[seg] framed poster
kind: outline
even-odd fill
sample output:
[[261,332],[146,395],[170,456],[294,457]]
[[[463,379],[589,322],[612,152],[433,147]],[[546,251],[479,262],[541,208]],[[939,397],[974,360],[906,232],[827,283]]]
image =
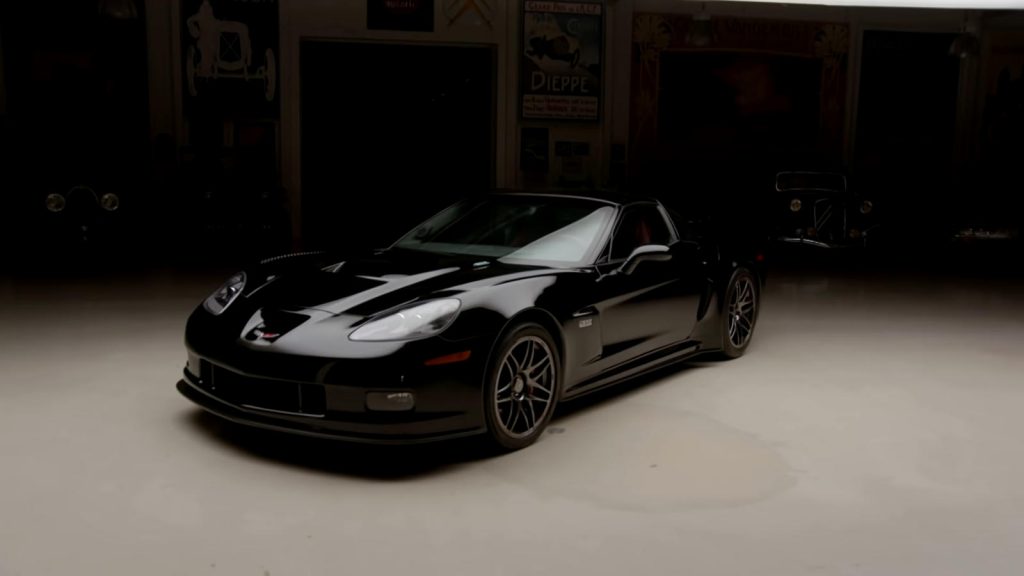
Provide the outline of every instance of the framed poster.
[[367,28],[373,30],[417,31],[424,32],[434,32],[434,0],[367,0]]
[[274,118],[279,117],[278,78],[278,49],[279,27],[277,0],[181,0],[181,51],[185,116],[253,117]]
[[523,119],[532,120],[538,119],[592,121],[599,121],[602,88],[603,20],[603,2],[526,0],[524,4],[520,86],[521,94],[521,114]]

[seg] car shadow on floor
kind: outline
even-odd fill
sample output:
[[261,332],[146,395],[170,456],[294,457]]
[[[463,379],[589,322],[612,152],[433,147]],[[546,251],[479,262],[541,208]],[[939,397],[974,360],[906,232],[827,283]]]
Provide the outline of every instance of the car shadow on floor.
[[410,445],[372,445],[274,432],[240,425],[220,418],[202,410],[196,409],[186,414],[185,419],[188,427],[228,449],[254,458],[319,472],[377,480],[405,480],[440,474],[464,464],[486,459],[493,455],[479,439],[474,438]]
[[[502,456],[477,437],[411,445],[373,445],[279,433],[236,424],[195,408],[184,416],[186,426],[231,451],[255,458],[313,471],[371,480],[400,481],[433,476],[456,470],[460,467]],[[660,369],[605,388],[559,405],[545,433],[556,434],[563,432],[566,421],[582,417],[591,409],[621,400],[669,377],[695,369],[711,362],[694,361]]]

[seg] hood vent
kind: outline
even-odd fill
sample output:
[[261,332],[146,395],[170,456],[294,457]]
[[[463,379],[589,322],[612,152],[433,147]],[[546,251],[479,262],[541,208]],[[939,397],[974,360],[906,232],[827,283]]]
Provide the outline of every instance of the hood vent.
[[251,341],[262,341],[272,343],[310,318],[308,315],[279,310],[265,309],[261,311],[261,321],[245,335],[245,339]]

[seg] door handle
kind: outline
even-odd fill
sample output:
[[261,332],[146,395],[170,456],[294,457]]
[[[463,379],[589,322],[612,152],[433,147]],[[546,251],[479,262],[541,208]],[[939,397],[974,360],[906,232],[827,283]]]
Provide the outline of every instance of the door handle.
[[572,318],[578,318],[597,314],[597,309],[593,306],[587,306],[573,313]]

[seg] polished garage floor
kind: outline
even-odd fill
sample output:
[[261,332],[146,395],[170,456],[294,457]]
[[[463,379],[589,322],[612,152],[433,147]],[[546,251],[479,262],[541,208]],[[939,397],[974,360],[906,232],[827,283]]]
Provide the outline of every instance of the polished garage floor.
[[537,446],[499,458],[483,458],[465,444],[413,449],[363,449],[239,430],[203,415],[178,396],[173,386],[183,365],[182,330],[187,313],[220,279],[160,275],[45,284],[22,281],[0,283],[0,575],[108,575],[491,574],[908,575],[1021,574],[1024,569],[1024,329],[1024,291],[1019,281],[804,273],[776,276],[766,296],[754,348],[740,361],[694,365],[568,408]]

